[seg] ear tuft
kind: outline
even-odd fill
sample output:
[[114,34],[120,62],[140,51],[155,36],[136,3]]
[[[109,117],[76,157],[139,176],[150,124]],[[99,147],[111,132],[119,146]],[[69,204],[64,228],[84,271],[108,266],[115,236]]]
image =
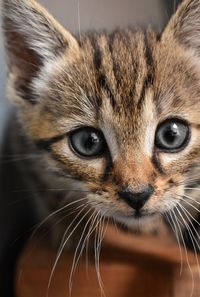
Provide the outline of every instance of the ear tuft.
[[190,48],[194,50],[199,57],[200,55],[200,1],[198,0],[185,0],[179,7],[167,26],[163,34],[163,38],[167,37],[172,35],[178,42],[188,48]]

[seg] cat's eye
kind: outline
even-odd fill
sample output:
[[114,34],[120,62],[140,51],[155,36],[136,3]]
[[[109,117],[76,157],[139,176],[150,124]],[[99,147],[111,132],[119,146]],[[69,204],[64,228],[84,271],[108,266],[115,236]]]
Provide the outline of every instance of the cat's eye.
[[155,144],[157,148],[166,152],[176,152],[184,148],[187,144],[189,140],[190,135],[190,131],[188,123],[187,123],[183,120],[178,119],[174,118],[175,119],[169,119],[160,124],[157,129],[155,139]]
[[76,130],[70,133],[70,137],[69,138],[70,144],[75,153],[76,153],[80,156],[88,158],[93,157],[97,157],[103,154],[106,148],[106,142],[102,132],[100,130],[90,127],[84,127]]

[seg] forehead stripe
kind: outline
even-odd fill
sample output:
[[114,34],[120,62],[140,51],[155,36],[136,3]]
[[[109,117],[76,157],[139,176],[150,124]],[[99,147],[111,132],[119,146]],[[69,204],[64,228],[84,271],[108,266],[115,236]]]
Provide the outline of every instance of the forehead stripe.
[[154,62],[153,58],[152,51],[149,44],[147,33],[145,33],[145,57],[147,68],[147,75],[144,79],[143,84],[141,91],[140,97],[138,102],[138,106],[140,106],[142,105],[145,98],[146,90],[153,84],[155,75],[155,69]]
[[116,102],[115,101],[115,97],[108,83],[108,79],[104,71],[103,72],[102,57],[103,53],[101,48],[97,41],[95,41],[92,39],[91,38],[92,45],[94,49],[94,55],[93,60],[98,74],[97,75],[97,81],[100,87],[105,90],[110,100],[112,106],[114,107]]

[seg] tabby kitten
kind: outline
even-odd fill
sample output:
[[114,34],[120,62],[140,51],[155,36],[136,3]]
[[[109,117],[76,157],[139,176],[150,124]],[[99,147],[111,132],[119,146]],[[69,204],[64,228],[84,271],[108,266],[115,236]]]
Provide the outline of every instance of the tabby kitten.
[[134,228],[140,220],[140,226],[146,225],[156,218],[166,216],[180,241],[190,237],[187,243],[198,249],[199,236],[195,224],[199,225],[198,208],[199,203],[200,119],[200,0],[184,0],[159,38],[151,29],[146,31],[130,29],[116,31],[112,33],[88,33],[79,38],[73,36],[54,20],[52,16],[34,0],[3,0],[3,26],[8,65],[8,96],[17,106],[17,121],[14,120],[10,132],[10,152],[15,156],[25,156],[26,160],[19,163],[21,176],[26,176],[26,188],[37,192],[35,199],[50,211],[57,209],[64,211],[74,207],[78,209],[78,215],[72,218],[82,223],[87,217],[85,228],[91,229],[90,224],[94,227],[100,217],[112,218],[130,228]]

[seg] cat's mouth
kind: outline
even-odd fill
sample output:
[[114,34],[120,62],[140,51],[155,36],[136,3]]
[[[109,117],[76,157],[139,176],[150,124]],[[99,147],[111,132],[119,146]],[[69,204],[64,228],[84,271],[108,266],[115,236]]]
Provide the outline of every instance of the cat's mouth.
[[133,215],[133,216],[135,219],[139,219],[149,217],[154,216],[158,213],[154,212],[148,212],[150,213],[146,212],[145,213],[140,211],[136,211]]
[[141,221],[145,220],[144,221],[148,219],[150,220],[154,218],[154,217],[158,215],[158,213],[156,212],[147,212],[137,211],[132,214],[133,215],[128,216],[128,218],[136,221]]
[[114,215],[114,219],[121,225],[130,228],[130,230],[142,230],[144,226],[150,226],[159,218],[160,214],[157,212],[138,211],[138,212],[126,214],[127,213],[116,214]]
[[125,221],[123,220],[130,221],[140,221],[144,220],[145,221],[147,219],[152,219],[156,216],[158,216],[158,213],[156,212],[139,211],[138,211],[133,212],[135,213],[127,214],[117,214],[116,217],[120,220]]

